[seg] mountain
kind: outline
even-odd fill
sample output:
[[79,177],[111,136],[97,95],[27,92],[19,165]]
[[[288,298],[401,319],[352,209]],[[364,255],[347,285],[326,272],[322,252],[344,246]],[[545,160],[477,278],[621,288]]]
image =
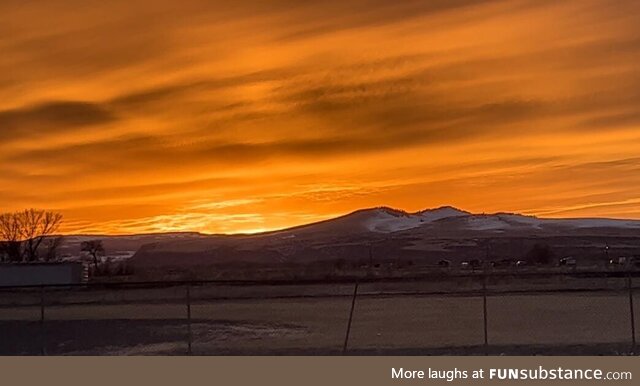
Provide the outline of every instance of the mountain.
[[410,213],[400,210],[387,207],[381,207],[358,210],[349,214],[332,219],[287,229],[278,231],[265,233],[265,235],[278,234],[286,233],[291,235],[295,235],[337,233],[350,233],[375,232],[386,233],[399,231],[414,228],[444,218],[471,215],[471,213],[447,206],[439,208],[426,210],[414,213]]
[[425,210],[413,213],[406,212],[386,207],[361,210],[340,218],[328,221],[335,224],[339,221],[351,220],[352,226],[357,229],[365,229],[372,232],[389,233],[422,227],[432,227],[443,226],[449,223],[455,223],[459,230],[503,232],[516,229],[539,230],[545,228],[599,229],[603,228],[616,229],[640,229],[640,220],[626,220],[599,218],[549,219],[510,213],[480,214],[474,214],[449,206]]
[[510,213],[476,214],[448,206],[411,213],[387,207],[364,209],[333,219],[277,231],[248,235],[235,235],[197,236],[182,238],[161,237],[153,242],[142,245],[130,261],[137,269],[158,269],[164,267],[225,266],[257,266],[278,267],[290,265],[304,265],[344,261],[359,264],[374,258],[378,261],[396,262],[403,261],[418,264],[432,264],[440,259],[455,261],[474,258],[487,259],[522,259],[535,244],[548,244],[558,256],[579,256],[586,261],[602,260],[605,245],[609,245],[612,252],[623,255],[640,255],[640,221],[592,218],[570,219],[549,219]]
[[466,216],[472,215],[470,213],[448,206],[435,209],[426,210],[415,213],[408,213],[395,210],[388,208],[382,208],[366,211],[368,215],[365,226],[369,231],[386,233],[399,231],[419,227],[442,219]]
[[498,233],[513,231],[528,231],[538,233],[545,230],[552,232],[586,230],[592,229],[625,230],[640,229],[640,220],[625,220],[601,218],[586,218],[550,219],[511,213],[476,214],[449,206],[438,207],[412,213],[387,207],[382,207],[359,210],[344,216],[320,222],[274,232],[268,232],[263,235],[282,234],[288,234],[295,236],[312,234],[319,235],[330,233],[361,233],[365,232],[380,233],[394,233],[418,228],[443,230],[447,229],[463,233],[471,231]]

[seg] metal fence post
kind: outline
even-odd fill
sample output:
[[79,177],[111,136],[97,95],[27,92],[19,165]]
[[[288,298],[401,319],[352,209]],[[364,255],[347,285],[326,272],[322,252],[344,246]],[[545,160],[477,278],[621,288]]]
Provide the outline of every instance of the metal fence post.
[[628,272],[627,282],[628,286],[629,296],[630,321],[631,325],[631,340],[632,344],[631,349],[631,353],[634,354],[636,350],[636,343],[635,320],[634,305],[633,292],[632,279],[631,272]]
[[348,347],[348,343],[350,334],[354,312],[357,295],[358,289],[359,284],[356,281],[354,288],[351,305],[349,317],[346,332],[345,339],[343,347],[342,354],[345,355],[347,351]]
[[45,287],[41,285],[40,290],[40,331],[41,337],[40,346],[41,355],[47,355],[46,350],[46,342],[45,319]]
[[192,338],[191,315],[191,301],[190,284],[188,283],[186,287],[186,305],[187,317],[188,339],[188,355],[192,355]]
[[487,306],[487,276],[483,272],[482,290],[483,288],[483,315],[484,337],[484,350],[486,356],[489,352],[488,337],[488,329]]

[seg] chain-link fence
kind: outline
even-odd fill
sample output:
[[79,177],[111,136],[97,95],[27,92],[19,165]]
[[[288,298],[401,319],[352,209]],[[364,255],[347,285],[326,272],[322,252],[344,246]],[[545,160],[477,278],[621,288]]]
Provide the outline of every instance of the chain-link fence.
[[437,275],[408,279],[344,279],[329,281],[264,281],[248,282],[212,281],[87,284],[67,286],[17,287],[0,288],[0,355],[385,355],[548,354],[582,355],[635,353],[636,342],[634,300],[634,282],[637,272],[519,273],[492,274],[476,272],[457,275]]

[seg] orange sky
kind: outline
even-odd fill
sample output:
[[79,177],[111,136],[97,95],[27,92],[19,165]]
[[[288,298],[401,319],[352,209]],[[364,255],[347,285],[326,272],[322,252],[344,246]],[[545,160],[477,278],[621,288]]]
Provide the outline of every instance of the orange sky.
[[64,231],[118,233],[187,230],[210,232],[250,232],[307,223],[366,207],[385,205],[412,211],[450,204],[474,212],[510,211],[554,217],[602,216],[640,219],[640,1],[498,1],[441,0],[425,1],[351,0],[317,1],[179,1],[3,0],[0,4],[0,212],[32,207],[60,210],[65,216]]

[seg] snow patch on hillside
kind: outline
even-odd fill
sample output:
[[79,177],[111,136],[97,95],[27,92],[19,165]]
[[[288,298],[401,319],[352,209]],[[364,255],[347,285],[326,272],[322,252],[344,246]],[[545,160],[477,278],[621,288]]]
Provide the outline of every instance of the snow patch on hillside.
[[503,230],[509,228],[511,225],[503,221],[499,218],[494,216],[478,216],[476,217],[471,217],[467,219],[467,228],[475,230],[483,231],[496,230]]
[[369,230],[375,232],[387,233],[410,229],[414,228],[446,218],[452,217],[467,216],[469,213],[450,207],[444,207],[440,208],[427,210],[415,213],[407,213],[386,208],[380,208],[373,210],[369,218],[365,220],[365,227]]
[[419,226],[419,221],[415,218],[408,214],[386,210],[384,207],[373,211],[365,221],[364,224],[367,229],[374,232],[381,232],[383,233],[392,232],[409,229]]
[[640,221],[624,220],[590,218],[583,219],[549,219],[539,220],[548,223],[569,226],[577,228],[625,228],[629,229],[640,228]]
[[466,216],[470,215],[470,213],[449,206],[438,208],[425,210],[416,214],[425,222],[431,222],[446,218]]
[[640,221],[607,219],[541,219],[536,217],[513,214],[504,214],[500,213],[491,215],[472,215],[467,218],[466,223],[468,229],[483,231],[503,231],[525,227],[533,229],[541,229],[545,226],[555,225],[570,228],[618,228],[633,229],[640,228]]

